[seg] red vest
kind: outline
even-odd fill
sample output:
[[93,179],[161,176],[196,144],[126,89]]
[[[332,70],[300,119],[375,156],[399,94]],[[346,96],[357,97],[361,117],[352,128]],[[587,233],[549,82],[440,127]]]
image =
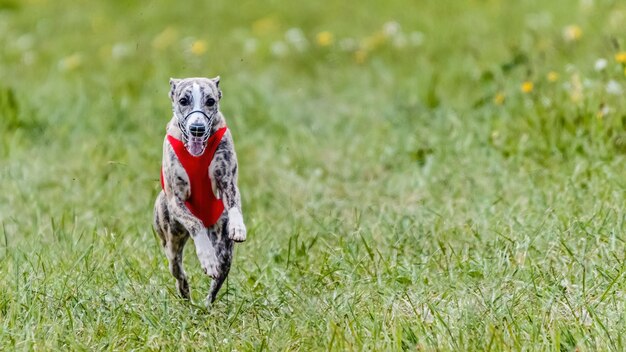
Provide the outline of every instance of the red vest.
[[[211,184],[211,180],[209,176],[209,166],[213,158],[217,148],[224,134],[227,130],[226,126],[217,131],[208,139],[206,148],[202,155],[196,157],[190,154],[185,147],[183,142],[167,134],[167,138],[188,176],[190,183],[190,196],[185,203],[190,212],[203,222],[205,227],[209,227],[216,224],[224,210],[224,206],[222,200],[215,197]],[[161,170],[161,185],[164,190],[163,168]]]

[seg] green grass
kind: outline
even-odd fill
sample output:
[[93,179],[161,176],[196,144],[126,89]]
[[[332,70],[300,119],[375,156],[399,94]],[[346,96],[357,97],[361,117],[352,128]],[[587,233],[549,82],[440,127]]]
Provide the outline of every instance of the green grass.
[[[559,350],[626,350],[626,217],[625,213],[626,165],[626,74],[614,55],[626,49],[626,4],[619,1],[509,1],[265,2],[190,1],[178,4],[132,1],[0,0],[0,191],[0,350]],[[208,311],[202,304],[210,283],[201,272],[191,245],[184,260],[192,288],[192,303],[179,300],[166,261],[151,227],[152,203],[160,187],[158,180],[164,126],[171,115],[167,94],[169,77],[210,76],[221,74],[224,97],[221,106],[236,140],[248,241],[237,246],[232,270],[216,304]],[[284,37],[289,28],[299,28],[309,44],[300,51]],[[317,34],[328,30],[333,40],[328,46],[317,45]],[[384,32],[382,27],[393,20],[401,26],[396,34]],[[593,69],[599,57],[608,60],[605,70]],[[525,80],[534,84],[530,93],[520,91]]]

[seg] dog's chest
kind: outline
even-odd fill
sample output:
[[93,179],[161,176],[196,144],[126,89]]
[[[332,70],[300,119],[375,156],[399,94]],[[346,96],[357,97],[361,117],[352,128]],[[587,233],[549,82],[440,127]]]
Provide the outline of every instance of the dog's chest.
[[[221,199],[217,199],[213,191],[211,180],[209,174],[209,167],[219,144],[227,128],[222,128],[212,135],[207,142],[207,146],[203,154],[197,157],[190,154],[185,147],[182,141],[176,139],[168,134],[167,138],[170,143],[189,179],[190,195],[186,202],[186,207],[208,227],[214,225],[219,219],[224,209],[224,207]],[[162,185],[164,188],[163,177],[162,177]]]

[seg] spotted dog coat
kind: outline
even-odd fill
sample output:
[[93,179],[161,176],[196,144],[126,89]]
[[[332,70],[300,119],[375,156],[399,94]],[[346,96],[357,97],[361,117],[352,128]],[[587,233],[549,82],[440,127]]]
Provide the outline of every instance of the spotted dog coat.
[[[242,216],[240,194],[237,186],[238,166],[231,133],[226,129],[207,171],[212,182],[211,187],[215,196],[223,202],[224,210],[215,224],[206,228],[202,221],[191,213],[185,204],[193,191],[187,174],[166,135],[163,145],[162,173],[163,177],[163,189],[157,197],[154,209],[154,228],[161,238],[163,247],[169,262],[169,270],[176,280],[176,286],[181,296],[188,299],[190,295],[187,277],[183,268],[183,250],[187,240],[191,237],[195,245],[197,256],[205,273],[213,279],[207,299],[208,303],[212,303],[230,270],[234,242],[242,242],[246,240],[246,230]],[[174,115],[167,125],[166,134],[183,141],[183,132],[180,128],[188,128],[193,124],[204,123],[210,135],[226,126],[225,119],[219,110],[218,103],[222,95],[219,85],[219,77],[211,79],[203,78],[170,79],[170,94]],[[179,124],[182,119],[193,111],[201,111],[207,116],[214,116],[211,125],[195,116],[185,123]]]

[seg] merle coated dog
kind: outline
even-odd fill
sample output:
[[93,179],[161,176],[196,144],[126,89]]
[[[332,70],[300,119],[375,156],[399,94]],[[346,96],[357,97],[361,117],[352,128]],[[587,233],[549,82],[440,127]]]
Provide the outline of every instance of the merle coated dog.
[[234,242],[246,241],[246,229],[242,217],[240,194],[237,186],[238,164],[231,134],[219,109],[222,93],[219,87],[220,76],[211,79],[202,78],[170,79],[170,96],[173,109],[173,116],[166,128],[167,133],[163,145],[161,177],[162,190],[157,197],[154,210],[154,227],[161,239],[169,264],[170,271],[177,281],[176,286],[181,296],[189,300],[190,294],[188,281],[182,264],[184,246],[190,236],[194,242],[197,256],[205,273],[213,279],[207,299],[209,304],[215,300],[218,292],[230,270]]

